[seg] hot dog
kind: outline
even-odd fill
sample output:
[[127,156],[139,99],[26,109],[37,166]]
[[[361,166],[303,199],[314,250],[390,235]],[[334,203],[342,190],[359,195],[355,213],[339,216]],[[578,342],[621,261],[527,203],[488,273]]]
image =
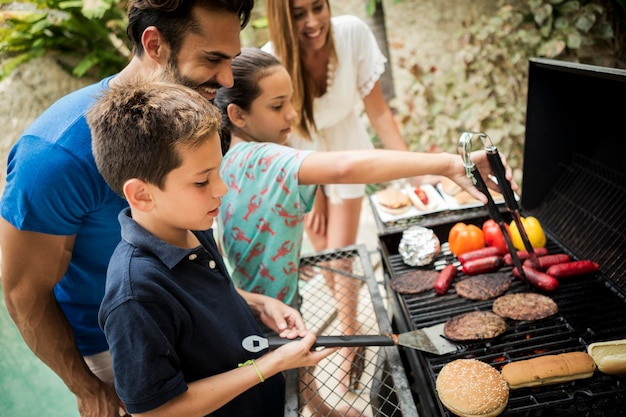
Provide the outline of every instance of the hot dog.
[[[535,253],[539,258],[539,256],[543,256],[548,254],[548,249],[544,247],[537,247],[539,248],[534,248]],[[529,255],[527,251],[523,250],[521,251],[517,251],[518,256],[521,261],[523,261],[529,258]],[[513,262],[510,254],[506,254],[503,259],[506,265],[513,265]]]
[[[571,259],[570,255],[562,253],[557,254],[553,254],[541,256],[537,257],[539,264],[539,269],[544,271],[548,269],[550,266],[564,263],[570,261]],[[532,267],[532,262],[528,259],[524,261],[524,266]]]
[[[559,285],[559,281],[554,277],[549,274],[523,265],[522,267],[526,278],[529,283],[534,286],[542,290],[550,292],[556,290]],[[521,278],[521,276],[515,267],[512,272],[515,277]]]
[[503,262],[501,256],[493,255],[491,256],[469,260],[462,264],[462,272],[467,275],[473,275],[495,271],[501,267]]
[[449,289],[458,271],[455,265],[449,263],[439,274],[434,284],[434,289],[437,294],[442,295],[446,293]]
[[546,272],[547,273],[557,278],[564,278],[587,274],[593,273],[599,271],[599,264],[595,262],[588,260],[581,260],[577,261],[573,261],[550,266]]
[[461,264],[473,259],[477,259],[495,255],[503,255],[500,249],[494,246],[489,246],[491,247],[486,247],[459,254],[457,258]]

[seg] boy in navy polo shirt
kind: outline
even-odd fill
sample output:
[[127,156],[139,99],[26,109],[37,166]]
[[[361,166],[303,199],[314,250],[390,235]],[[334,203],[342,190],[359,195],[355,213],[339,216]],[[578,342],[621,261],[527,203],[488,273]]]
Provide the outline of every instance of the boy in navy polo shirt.
[[[128,412],[177,416],[283,416],[284,402],[284,382],[281,372],[288,369],[315,365],[337,349],[311,350],[316,335],[306,330],[298,311],[273,298],[235,289],[219,253],[210,228],[218,215],[221,199],[228,189],[218,174],[222,157],[219,134],[221,113],[197,92],[181,85],[158,81],[137,82],[116,86],[101,96],[86,117],[92,132],[93,151],[98,169],[111,188],[126,199],[130,206],[119,213],[122,239],[111,257],[99,320],[111,350],[116,389]],[[243,349],[241,341],[250,334],[261,334],[257,319],[284,337],[301,339],[264,354],[252,354]]]

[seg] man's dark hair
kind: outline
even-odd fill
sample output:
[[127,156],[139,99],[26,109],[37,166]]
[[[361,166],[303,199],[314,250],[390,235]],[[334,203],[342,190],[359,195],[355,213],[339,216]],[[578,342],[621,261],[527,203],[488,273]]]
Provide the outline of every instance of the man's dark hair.
[[143,52],[141,37],[146,28],[150,26],[155,26],[165,38],[173,52],[177,53],[185,36],[189,32],[198,32],[199,28],[192,12],[195,7],[211,10],[230,12],[237,15],[242,29],[248,24],[255,0],[131,0],[128,6],[128,21],[127,34],[133,46],[134,55],[141,56]]

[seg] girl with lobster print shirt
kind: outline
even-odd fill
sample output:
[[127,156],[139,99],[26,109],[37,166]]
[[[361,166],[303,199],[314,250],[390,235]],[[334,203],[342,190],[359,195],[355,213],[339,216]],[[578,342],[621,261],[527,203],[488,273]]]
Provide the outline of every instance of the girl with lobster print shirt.
[[[222,149],[225,153],[219,173],[230,189],[223,198],[219,218],[222,249],[232,268],[232,278],[239,288],[274,297],[293,306],[298,305],[298,269],[304,231],[304,216],[312,207],[317,186],[323,184],[358,184],[377,183],[429,174],[447,176],[479,200],[486,201],[486,197],[474,187],[471,180],[466,177],[462,159],[457,154],[443,153],[425,153],[377,149],[337,151],[312,151],[295,149],[284,145],[298,114],[292,103],[293,90],[291,79],[286,70],[273,55],[255,48],[242,48],[242,54],[233,59],[232,66],[234,85],[230,88],[219,88],[214,103],[223,113]],[[486,184],[497,190],[497,185],[485,176],[492,171],[483,150],[472,154],[473,162],[484,172]],[[507,178],[511,178],[511,169],[506,164]]]

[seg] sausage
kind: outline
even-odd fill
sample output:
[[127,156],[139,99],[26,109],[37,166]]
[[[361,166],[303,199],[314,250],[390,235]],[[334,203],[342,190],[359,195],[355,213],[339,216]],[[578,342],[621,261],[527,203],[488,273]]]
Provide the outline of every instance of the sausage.
[[547,273],[557,278],[564,278],[587,274],[593,273],[599,271],[599,264],[595,262],[588,260],[580,260],[578,261],[573,261],[554,265],[548,268]]
[[[542,290],[549,292],[555,291],[559,285],[559,281],[554,277],[547,273],[523,265],[522,267],[527,280],[530,284]],[[522,278],[518,271],[517,268],[513,268],[512,272],[515,277]]]
[[483,273],[492,272],[498,269],[502,266],[503,261],[501,256],[493,255],[491,256],[475,259],[470,260],[462,264],[462,272],[467,275],[474,275]]
[[439,274],[434,284],[434,289],[437,294],[442,295],[446,293],[449,289],[453,281],[456,276],[458,271],[455,265],[449,263]]
[[[562,253],[557,254],[553,254],[541,256],[537,258],[539,262],[539,269],[545,271],[551,266],[564,263],[570,261],[571,259],[570,255]],[[523,266],[533,267],[532,262],[528,259],[523,262]]]
[[[534,248],[535,253],[539,258],[539,256],[543,256],[548,254],[548,252],[547,248],[543,247],[538,247],[540,248]],[[523,261],[529,258],[529,253],[525,250],[520,250],[522,251],[517,251],[518,256],[521,261]],[[503,259],[506,265],[513,265],[513,262],[510,254],[506,254]]]
[[458,255],[457,258],[461,264],[473,259],[477,259],[495,255],[503,255],[500,249],[494,246],[490,246],[466,252]]

